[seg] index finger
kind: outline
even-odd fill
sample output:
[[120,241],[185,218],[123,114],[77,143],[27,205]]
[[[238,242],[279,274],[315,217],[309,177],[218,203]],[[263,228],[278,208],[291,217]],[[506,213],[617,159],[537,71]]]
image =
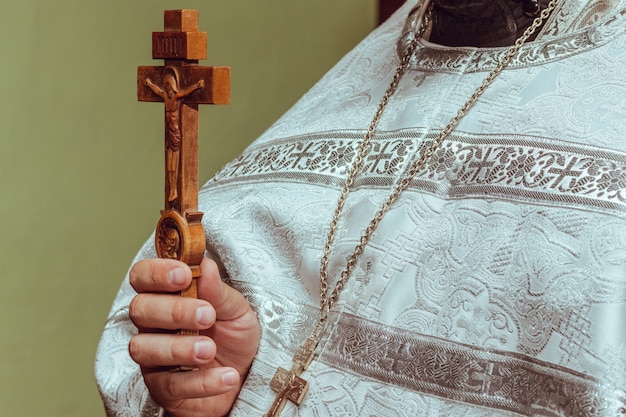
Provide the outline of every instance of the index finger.
[[145,259],[134,264],[129,273],[129,278],[131,286],[139,293],[170,292],[182,291],[190,285],[192,277],[191,270],[185,263],[176,260],[155,258],[153,259]]

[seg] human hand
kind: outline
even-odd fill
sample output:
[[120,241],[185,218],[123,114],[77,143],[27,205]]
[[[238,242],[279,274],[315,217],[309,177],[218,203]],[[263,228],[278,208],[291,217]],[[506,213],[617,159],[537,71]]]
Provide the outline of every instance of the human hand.
[[[178,261],[163,259],[148,259],[139,262],[132,267],[130,274],[131,285],[139,293],[130,303],[130,317],[139,330],[139,334],[133,336],[129,344],[131,358],[140,365],[144,380],[154,400],[175,417],[196,417],[228,414],[240,390],[258,348],[260,337],[260,327],[256,316],[243,296],[237,291],[222,282],[215,262],[204,258],[201,265],[201,276],[198,280],[198,299],[181,297],[172,293],[185,289],[191,283],[191,272],[188,266]],[[178,335],[175,329],[199,330],[199,335]],[[198,368],[187,372],[171,372],[178,366]]]

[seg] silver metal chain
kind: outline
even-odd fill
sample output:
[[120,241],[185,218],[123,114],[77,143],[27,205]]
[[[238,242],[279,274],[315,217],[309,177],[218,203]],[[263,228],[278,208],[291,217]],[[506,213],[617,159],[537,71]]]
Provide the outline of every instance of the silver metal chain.
[[361,236],[359,244],[355,247],[331,294],[328,296],[328,269],[329,259],[339,220],[352,185],[363,165],[363,161],[382,115],[401,78],[410,64],[411,59],[423,35],[431,23],[432,1],[428,10],[425,14],[417,33],[407,48],[395,73],[384,95],[379,103],[375,114],[359,147],[357,154],[349,172],[338,200],[326,239],[320,266],[320,311],[314,336],[319,337],[323,331],[325,323],[359,258],[373,233],[384,216],[407,188],[412,180],[475,103],[497,76],[506,68],[522,46],[546,20],[558,4],[558,0],[551,0],[548,5],[525,31],[505,53],[480,85],[439,134],[421,154],[419,158],[411,164],[387,199],[382,205]]

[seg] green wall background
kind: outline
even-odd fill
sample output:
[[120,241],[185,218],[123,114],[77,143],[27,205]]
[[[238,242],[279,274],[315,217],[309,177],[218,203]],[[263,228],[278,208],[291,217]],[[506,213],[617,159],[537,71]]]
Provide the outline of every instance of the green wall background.
[[155,225],[162,202],[162,106],[135,102],[135,66],[159,64],[151,59],[151,31],[162,31],[162,12],[166,9],[189,8],[200,9],[200,30],[209,32],[209,59],[202,64],[232,66],[232,105],[205,107],[201,110],[200,176],[202,183],[239,152],[296,101],[324,73],[376,25],[375,0],[312,0],[216,1],[114,0],[93,2],[81,0],[7,0],[0,3],[0,224],[3,236],[0,240],[0,417],[71,417],[104,416],[93,375],[93,360],[100,333],[116,291],[134,255]]

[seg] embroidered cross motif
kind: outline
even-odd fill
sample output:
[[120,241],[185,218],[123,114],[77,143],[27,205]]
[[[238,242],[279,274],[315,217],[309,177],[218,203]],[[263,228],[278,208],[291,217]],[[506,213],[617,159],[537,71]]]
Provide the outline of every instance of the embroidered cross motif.
[[482,171],[486,168],[488,173],[488,169],[493,167],[497,161],[493,160],[490,160],[492,149],[488,148],[485,153],[483,157],[480,161],[475,161],[470,163],[469,166],[471,168],[476,168],[476,169],[472,178],[472,181],[476,181],[479,177]]
[[551,174],[558,174],[551,186],[551,188],[557,188],[566,177],[572,177],[576,178],[582,174],[582,171],[576,171],[572,169],[578,161],[578,157],[573,157],[565,168],[558,168],[556,167],[550,168],[548,172]]
[[480,391],[483,394],[490,394],[491,384],[500,380],[501,379],[494,375],[494,363],[488,363],[486,368],[483,373],[477,372],[472,372],[472,376],[473,380],[479,382],[481,386]]
[[309,152],[309,150],[313,144],[312,142],[309,142],[304,149],[300,152],[295,152],[289,156],[296,158],[292,165],[292,168],[295,169],[298,165],[301,160],[305,158],[311,158],[313,157],[317,154],[313,152]]
[[[379,152],[375,154],[367,156],[367,161],[373,161],[373,165],[369,169],[369,173],[379,173],[378,168],[379,163],[383,160],[389,160],[393,157],[393,153],[389,152],[386,152],[389,146],[389,142],[385,142]],[[388,166],[384,166],[382,173],[383,172],[387,171]]]

